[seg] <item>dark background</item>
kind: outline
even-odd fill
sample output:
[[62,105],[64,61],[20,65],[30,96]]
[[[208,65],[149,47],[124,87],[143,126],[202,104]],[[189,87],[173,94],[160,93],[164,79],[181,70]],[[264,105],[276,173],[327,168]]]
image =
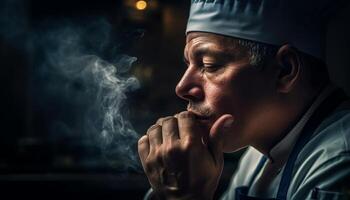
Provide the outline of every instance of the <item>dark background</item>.
[[[81,23],[88,23],[95,18],[105,18],[112,26],[112,30],[115,36],[113,41],[119,45],[118,52],[137,57],[138,61],[132,66],[131,73],[137,77],[141,84],[141,88],[128,94],[129,117],[137,132],[142,135],[148,127],[161,116],[171,115],[184,109],[186,104],[175,95],[174,90],[177,83],[185,69],[182,59],[185,36],[186,19],[188,14],[189,2],[184,0],[148,0],[150,6],[141,12],[134,8],[135,0],[53,0],[49,1],[39,0],[16,0],[11,2],[15,4],[16,9],[14,15],[20,15],[21,19],[5,23],[10,26],[8,30],[11,37],[0,35],[1,81],[1,104],[0,165],[0,199],[16,199],[22,197],[35,197],[41,199],[71,199],[75,198],[88,199],[140,199],[149,187],[147,180],[142,171],[131,169],[119,169],[100,160],[100,153],[95,146],[90,146],[82,136],[70,136],[63,141],[57,142],[48,139],[51,124],[61,112],[57,105],[64,106],[53,99],[50,103],[51,107],[40,106],[35,102],[39,94],[33,92],[36,87],[32,77],[38,58],[37,50],[26,51],[25,43],[28,33],[35,32],[44,24],[54,27],[57,21],[65,20]],[[350,94],[349,73],[350,75],[349,60],[350,50],[349,7],[338,14],[330,23],[327,40],[327,61],[332,80]],[[226,166],[218,192],[222,192],[234,169],[241,152],[226,156]],[[5,0],[2,11],[6,11],[7,2]],[[86,159],[92,162],[81,162]]]

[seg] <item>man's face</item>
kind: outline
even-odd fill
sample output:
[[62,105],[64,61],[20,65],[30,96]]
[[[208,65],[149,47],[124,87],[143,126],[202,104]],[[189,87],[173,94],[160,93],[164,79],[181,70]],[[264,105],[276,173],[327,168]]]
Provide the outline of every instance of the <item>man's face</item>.
[[237,150],[247,145],[251,145],[261,139],[262,130],[268,116],[269,110],[273,108],[273,98],[276,86],[274,82],[276,74],[271,67],[265,67],[261,69],[251,65],[249,61],[249,54],[247,49],[241,47],[235,39],[208,33],[190,33],[187,37],[186,46],[184,50],[184,56],[187,67],[186,71],[176,87],[176,92],[178,96],[188,101],[188,105],[187,110],[196,114],[202,123],[206,124],[210,128],[217,119],[224,114],[231,114],[234,118],[234,124],[231,132],[223,136],[224,142],[224,151],[228,152]]

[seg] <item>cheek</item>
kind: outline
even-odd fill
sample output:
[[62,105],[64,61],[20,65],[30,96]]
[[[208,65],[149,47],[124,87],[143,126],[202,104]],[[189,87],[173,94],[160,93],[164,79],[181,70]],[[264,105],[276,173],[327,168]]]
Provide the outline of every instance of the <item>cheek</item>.
[[233,112],[235,109],[236,105],[239,101],[241,90],[238,86],[241,84],[236,84],[235,76],[230,73],[226,72],[218,76],[213,79],[207,81],[204,87],[205,95],[205,103],[215,112],[218,117],[222,114],[234,114]]
[[222,113],[221,111],[227,109],[225,110],[230,109],[231,106],[233,101],[231,95],[231,88],[227,87],[223,84],[219,84],[215,85],[211,84],[213,85],[208,85],[205,90],[206,90],[206,95],[205,93],[206,98],[205,99],[207,105],[210,106],[213,111],[217,114]]
[[[212,106],[218,116],[218,117],[223,114],[232,114],[235,119],[236,124],[233,129],[233,133],[225,136],[226,140],[224,141],[231,141],[231,145],[228,144],[224,146],[230,146],[234,149],[240,147],[246,142],[242,141],[248,136],[246,132],[249,125],[253,119],[252,113],[254,113],[255,108],[259,107],[259,102],[261,98],[259,98],[261,90],[260,88],[255,88],[257,84],[257,86],[261,87],[261,83],[258,83],[258,80],[254,80],[249,73],[243,73],[237,74],[226,79],[226,81],[222,81],[207,87],[209,93],[207,94],[209,105]],[[238,137],[240,140],[236,141]]]
[[208,82],[205,86],[205,91],[206,103],[215,113],[219,117],[223,114],[232,114],[235,119],[235,124],[231,133],[224,135],[225,141],[224,147],[226,152],[235,151],[247,145],[252,141],[254,130],[251,129],[251,125],[255,123],[256,119],[256,115],[266,102],[266,95],[267,93],[266,82],[257,74],[247,71],[240,73],[232,73],[224,77],[220,77],[220,81],[214,81]]
[[233,102],[234,102],[235,110],[239,111],[240,109],[240,114],[245,114],[249,113],[249,111],[255,107],[260,105],[263,100],[266,93],[266,82],[260,74],[254,70],[247,70],[240,73],[239,76],[235,76],[235,78],[230,81],[228,88],[231,88],[229,93]]
[[228,69],[223,73],[208,81],[206,87],[206,91],[207,91],[206,95],[208,102],[216,107],[221,108],[225,110],[229,109],[230,110],[235,110],[239,107],[249,99],[254,99],[253,93],[254,94],[251,87],[252,83],[251,74],[248,70],[238,70]]

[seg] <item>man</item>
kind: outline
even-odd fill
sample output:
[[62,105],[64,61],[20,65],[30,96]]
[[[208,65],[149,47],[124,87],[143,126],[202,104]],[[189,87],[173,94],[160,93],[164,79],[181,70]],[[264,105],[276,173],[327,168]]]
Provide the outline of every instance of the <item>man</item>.
[[296,0],[263,0],[259,1],[253,0],[242,1],[236,0],[208,1],[192,1],[187,29],[186,46],[184,52],[187,69],[176,88],[177,95],[188,101],[187,111],[171,116],[159,119],[139,141],[138,148],[141,161],[152,188],[146,198],[165,199],[212,199],[218,184],[223,166],[223,153],[236,151],[249,145],[246,153],[241,159],[239,167],[222,199],[345,199],[348,184],[350,180],[350,114],[344,93],[330,84],[326,67],[323,61],[323,26],[332,9],[339,5],[339,2],[323,1],[308,3]]

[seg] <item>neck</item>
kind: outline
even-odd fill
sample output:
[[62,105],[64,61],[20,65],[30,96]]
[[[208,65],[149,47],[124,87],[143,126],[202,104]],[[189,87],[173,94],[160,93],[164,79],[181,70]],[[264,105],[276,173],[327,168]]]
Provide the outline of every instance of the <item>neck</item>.
[[264,124],[268,124],[267,125],[263,132],[258,135],[262,136],[252,146],[262,153],[268,155],[271,149],[285,137],[290,131],[298,122],[315,100],[320,93],[323,87],[316,90],[308,91],[292,94],[288,94],[288,96],[280,97],[281,99],[273,111],[267,119]]

